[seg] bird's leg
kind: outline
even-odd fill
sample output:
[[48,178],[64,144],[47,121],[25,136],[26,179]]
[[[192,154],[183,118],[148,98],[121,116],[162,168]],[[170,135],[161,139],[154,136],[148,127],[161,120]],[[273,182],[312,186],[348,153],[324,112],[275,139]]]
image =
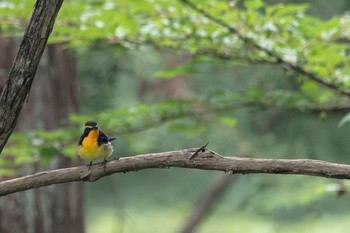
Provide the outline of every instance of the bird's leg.
[[91,160],[88,166],[89,169],[87,170],[90,170],[92,165],[92,161]]
[[108,159],[107,161],[105,157],[102,163],[102,164],[104,168],[104,171],[106,169],[106,165],[108,161]]
[[114,161],[115,160],[119,160],[120,157],[116,156],[113,156]]

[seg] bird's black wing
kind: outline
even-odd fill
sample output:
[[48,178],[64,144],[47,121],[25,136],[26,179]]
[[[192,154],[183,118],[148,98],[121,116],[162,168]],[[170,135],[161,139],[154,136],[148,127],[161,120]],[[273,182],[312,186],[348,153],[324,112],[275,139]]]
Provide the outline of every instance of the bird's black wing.
[[84,135],[81,135],[80,140],[79,138],[78,146],[82,145],[82,142],[85,137]]
[[109,141],[108,136],[106,134],[101,131],[99,131],[98,143],[99,147],[101,144],[107,144]]
[[86,128],[81,136],[79,140],[78,145],[79,147],[81,145],[83,140],[84,140],[85,137],[87,137],[90,131],[90,129]]

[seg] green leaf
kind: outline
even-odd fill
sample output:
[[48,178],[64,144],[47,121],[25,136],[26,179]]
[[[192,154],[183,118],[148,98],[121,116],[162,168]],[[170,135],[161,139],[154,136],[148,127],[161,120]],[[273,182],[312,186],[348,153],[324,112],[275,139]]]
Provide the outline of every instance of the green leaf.
[[227,116],[222,116],[218,118],[217,121],[221,124],[225,125],[223,126],[231,127],[231,128],[235,126],[237,124],[237,120],[235,118]]
[[306,92],[307,93],[308,93],[312,96],[318,97],[316,96],[318,96],[320,87],[315,83],[310,81],[304,81],[302,85],[302,90]]
[[267,15],[272,16],[277,18],[281,18],[285,16],[292,15],[299,13],[304,12],[310,7],[309,4],[277,4],[279,5],[272,6],[268,8],[267,9]]
[[338,124],[339,129],[341,127],[346,123],[350,121],[350,113],[347,113],[340,121]]
[[257,9],[263,7],[265,5],[263,1],[261,0],[246,0],[248,1],[244,1],[244,5],[249,9]]
[[179,76],[188,74],[194,71],[193,64],[184,64],[182,65],[181,65],[174,67],[163,69],[156,72],[152,75],[155,78],[159,78],[170,79]]

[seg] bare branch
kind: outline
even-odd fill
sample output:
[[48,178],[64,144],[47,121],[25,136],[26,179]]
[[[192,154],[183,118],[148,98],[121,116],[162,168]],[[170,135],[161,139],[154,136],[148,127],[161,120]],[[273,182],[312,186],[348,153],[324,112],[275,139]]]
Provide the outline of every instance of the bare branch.
[[239,173],[243,174],[256,173],[283,174],[293,174],[315,176],[337,179],[350,179],[350,165],[332,163],[324,161],[305,159],[296,159],[292,160],[284,159],[266,159],[235,157],[224,157],[209,150],[199,153],[195,160],[190,160],[190,158],[199,148],[193,148],[191,149],[184,149],[175,151],[156,153],[127,157],[123,157],[118,160],[110,161],[105,168],[99,164],[92,166],[90,170],[85,166],[66,168],[42,172],[13,179],[0,182],[0,196],[40,187],[47,186],[54,184],[65,183],[79,181],[86,181],[93,182],[105,176],[117,173],[122,173],[152,168],[167,168],[174,167],[222,171],[234,174]]

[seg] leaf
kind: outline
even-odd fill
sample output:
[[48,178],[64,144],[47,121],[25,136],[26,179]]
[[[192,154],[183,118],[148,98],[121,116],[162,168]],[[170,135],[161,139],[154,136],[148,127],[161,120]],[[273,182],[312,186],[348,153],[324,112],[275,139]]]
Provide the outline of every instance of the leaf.
[[249,9],[258,9],[265,6],[264,2],[260,0],[249,0],[244,2],[245,7],[247,7]]
[[188,74],[194,71],[193,64],[185,64],[174,67],[168,68],[155,72],[152,76],[155,78],[159,78],[170,79],[179,76],[183,75]]
[[314,82],[308,81],[304,81],[302,85],[302,90],[311,95],[311,96],[318,97],[319,93],[319,91],[320,87]]
[[278,18],[281,18],[288,15],[292,15],[304,12],[309,8],[310,8],[309,4],[277,4],[279,5],[272,6],[268,8],[267,7],[268,13],[268,15],[271,16]]
[[340,121],[338,124],[338,128],[342,127],[344,124],[350,121],[350,113],[347,113]]
[[227,116],[224,116],[220,117],[217,119],[219,123],[223,124],[224,125],[232,128],[233,127],[237,124],[237,120],[235,118]]

